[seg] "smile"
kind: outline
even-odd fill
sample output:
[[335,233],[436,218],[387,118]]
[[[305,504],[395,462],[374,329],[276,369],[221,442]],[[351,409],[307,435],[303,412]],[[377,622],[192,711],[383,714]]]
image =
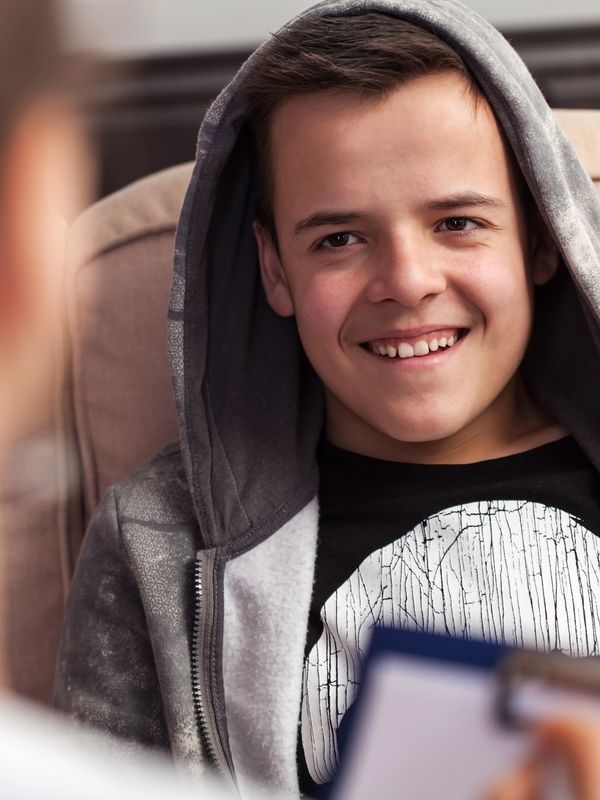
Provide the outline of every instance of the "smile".
[[391,358],[398,358],[402,359],[426,356],[436,351],[451,348],[467,333],[467,329],[455,328],[434,331],[430,334],[406,339],[392,337],[365,342],[362,346],[375,355]]

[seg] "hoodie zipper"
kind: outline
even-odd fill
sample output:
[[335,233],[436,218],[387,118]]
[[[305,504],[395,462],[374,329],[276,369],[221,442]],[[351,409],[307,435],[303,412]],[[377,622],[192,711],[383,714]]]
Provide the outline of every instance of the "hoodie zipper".
[[212,765],[223,779],[236,785],[233,770],[225,750],[218,726],[213,690],[217,667],[214,633],[216,609],[216,588],[215,573],[216,555],[214,550],[200,551],[196,557],[194,580],[195,602],[192,648],[192,687],[194,703],[203,747]]

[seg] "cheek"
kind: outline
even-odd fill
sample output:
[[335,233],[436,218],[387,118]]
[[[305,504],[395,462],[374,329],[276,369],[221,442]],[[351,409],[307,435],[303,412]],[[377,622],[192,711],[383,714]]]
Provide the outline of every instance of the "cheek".
[[483,326],[480,352],[483,358],[481,372],[491,387],[506,383],[520,366],[529,342],[533,317],[533,298],[532,287],[521,255],[515,263],[503,258],[497,261],[492,271],[487,274],[487,280],[480,283],[477,304],[483,317]]
[[310,349],[310,344],[317,339],[322,347],[326,342],[330,344],[333,339],[337,340],[344,324],[351,301],[345,290],[344,282],[327,276],[317,276],[301,287],[297,287],[293,290],[296,319],[300,335],[306,349]]
[[517,329],[528,329],[531,322],[533,307],[533,286],[521,251],[516,251],[497,258],[486,260],[484,268],[475,268],[464,276],[463,288],[465,294],[479,310],[484,319],[486,327],[500,331],[512,330],[513,336]]

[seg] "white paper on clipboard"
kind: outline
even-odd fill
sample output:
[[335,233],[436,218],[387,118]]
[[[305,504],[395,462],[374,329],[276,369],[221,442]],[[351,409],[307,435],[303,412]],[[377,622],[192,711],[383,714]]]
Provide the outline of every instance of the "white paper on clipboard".
[[[498,685],[495,671],[391,653],[380,656],[371,666],[362,705],[359,724],[352,729],[340,774],[332,795],[333,800],[469,800],[482,800],[498,782],[521,764],[531,754],[532,742],[529,734],[508,729],[499,722],[496,711]],[[575,713],[600,722],[600,701],[594,697],[531,682],[520,687],[518,701],[520,709],[529,720]],[[573,797],[564,770],[555,769],[543,800],[569,800]]]

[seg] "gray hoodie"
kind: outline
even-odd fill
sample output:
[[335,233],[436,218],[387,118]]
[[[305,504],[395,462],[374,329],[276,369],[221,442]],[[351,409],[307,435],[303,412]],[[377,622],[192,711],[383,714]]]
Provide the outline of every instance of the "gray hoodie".
[[[171,750],[176,758],[196,771],[211,763],[243,793],[252,780],[262,781],[285,796],[298,796],[296,752],[304,651],[316,549],[318,516],[316,448],[325,417],[322,390],[302,351],[293,320],[279,317],[268,307],[260,282],[252,224],[256,206],[255,155],[243,128],[246,103],[239,90],[253,69],[253,55],[208,111],[199,134],[196,164],[178,227],[169,325],[171,365],[181,432],[180,440],[106,494],[86,537],[69,600],[59,660],[57,704],[88,725],[99,726],[127,740]],[[344,0],[317,5],[305,13],[324,16],[357,14],[376,9],[409,20],[438,34],[462,55],[487,95],[565,264],[538,301],[533,335],[523,369],[529,383],[575,437],[594,465],[600,469],[600,418],[598,414],[600,286],[600,208],[593,186],[521,60],[495,29],[459,3],[442,0]]]

